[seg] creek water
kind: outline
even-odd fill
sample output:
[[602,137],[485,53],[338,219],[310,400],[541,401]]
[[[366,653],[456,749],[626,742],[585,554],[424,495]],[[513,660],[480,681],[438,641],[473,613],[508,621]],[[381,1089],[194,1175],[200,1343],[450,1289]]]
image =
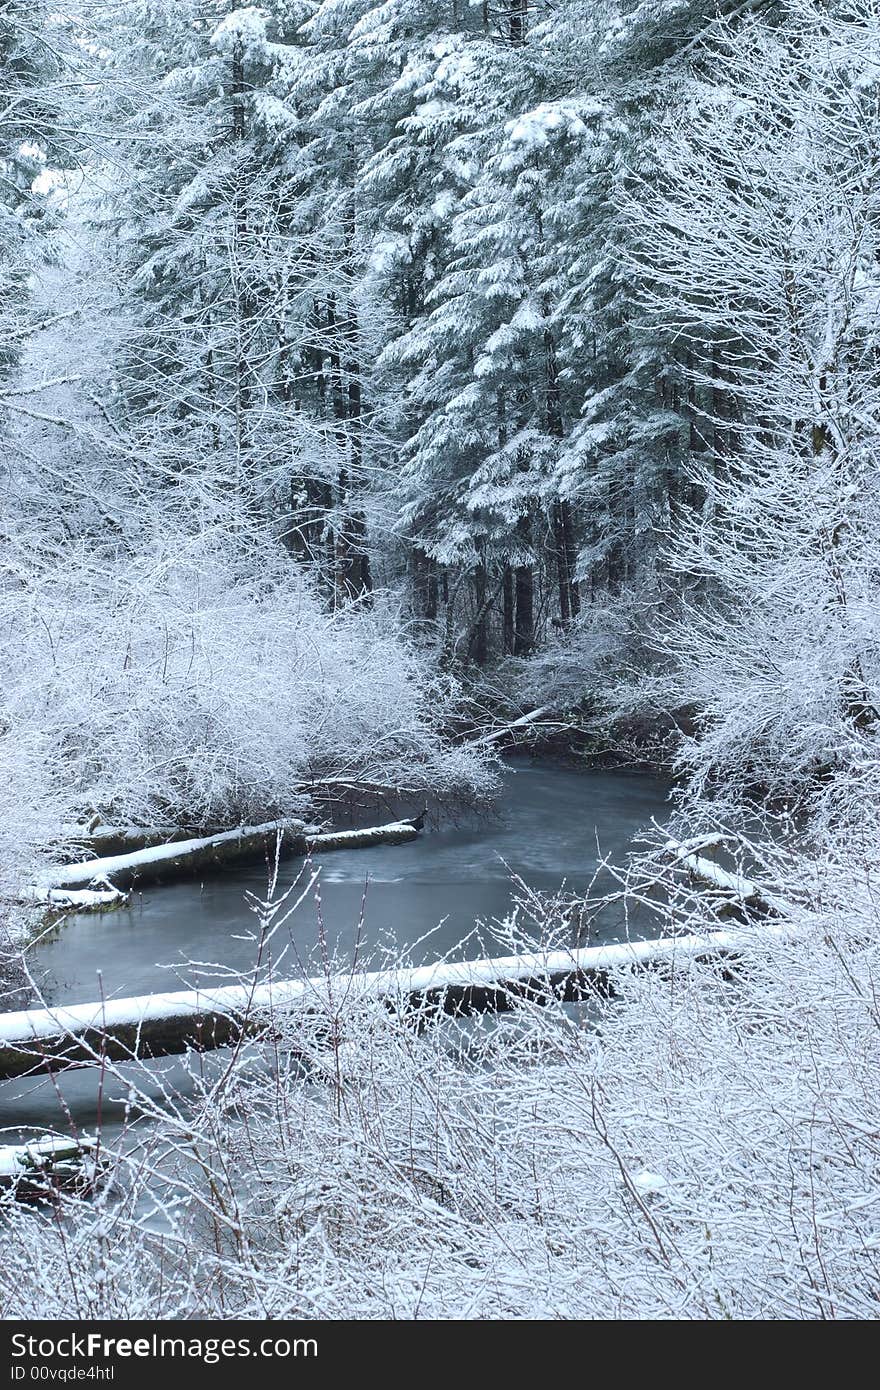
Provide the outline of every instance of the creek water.
[[[583,892],[588,887],[601,857],[620,864],[641,830],[668,814],[668,782],[636,773],[582,771],[544,761],[517,759],[507,765],[500,804],[494,815],[426,831],[418,840],[402,845],[330,853],[312,866],[321,877],[270,944],[276,958],[283,951],[284,975],[315,965],[321,936],[328,952],[349,961],[355,949],[362,960],[380,950],[406,950],[416,965],[450,952],[465,958],[509,949],[492,924],[510,912],[514,874],[535,890]],[[110,913],[74,915],[33,953],[32,966],[49,1003],[74,1002],[184,988],[224,980],[253,964],[258,923],[246,895],[267,898],[267,867],[260,865],[227,872],[210,879],[154,887],[132,895],[130,907]],[[0,1084],[0,1142],[15,1142],[14,1133],[30,1127],[65,1127],[64,1105],[77,1123],[91,1129],[96,1119],[96,1078],[83,1070],[48,1081],[28,1079]],[[279,896],[304,872],[302,863],[291,859],[281,864],[276,892]],[[174,1085],[181,1064],[166,1058],[156,1063],[158,1084]],[[602,919],[597,939],[613,939],[621,930],[613,916]],[[118,1106],[111,1093],[103,1098],[105,1128]],[[295,903],[309,880],[301,878],[287,902]]]

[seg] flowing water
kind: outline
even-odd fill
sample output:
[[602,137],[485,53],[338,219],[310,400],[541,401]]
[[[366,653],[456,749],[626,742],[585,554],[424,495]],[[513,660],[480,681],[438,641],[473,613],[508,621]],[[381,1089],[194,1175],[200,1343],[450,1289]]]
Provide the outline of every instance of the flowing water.
[[[329,951],[349,960],[355,948],[362,959],[378,948],[407,949],[416,965],[448,952],[470,957],[506,949],[490,925],[510,911],[513,874],[533,889],[583,891],[589,886],[600,857],[620,863],[640,830],[668,813],[668,783],[653,776],[621,772],[583,772],[544,761],[515,759],[508,765],[502,798],[495,816],[425,832],[418,840],[402,845],[331,853],[312,867],[320,870],[319,903],[312,888],[271,944],[276,955],[284,949],[283,975],[314,964],[321,933]],[[246,894],[267,897],[267,868],[254,865],[208,879],[149,888],[132,895],[130,907],[110,913],[74,915],[35,953],[34,966],[50,1004],[177,989],[222,979],[254,962],[256,918],[248,907]],[[22,1080],[0,1084],[0,1126],[63,1126],[59,1092],[79,1125],[95,1125],[96,1085],[93,1072],[76,1072],[53,1081]],[[281,864],[277,892],[282,894],[304,869],[301,862],[289,860]],[[165,1059],[152,1065],[173,1085],[181,1064]],[[601,938],[613,938],[620,926],[613,918],[602,921]],[[478,939],[465,940],[477,922],[483,922]],[[113,1114],[113,1100],[105,1097],[105,1118]],[[295,903],[305,879],[288,900]]]

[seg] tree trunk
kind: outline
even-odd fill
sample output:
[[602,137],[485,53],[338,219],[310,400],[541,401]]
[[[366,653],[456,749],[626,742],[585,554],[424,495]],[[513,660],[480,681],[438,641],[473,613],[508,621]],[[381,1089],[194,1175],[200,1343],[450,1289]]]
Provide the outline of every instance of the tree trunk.
[[[328,296],[328,327],[331,333],[331,367],[333,386],[333,413],[340,425],[337,432],[340,448],[348,457],[348,465],[340,469],[338,484],[340,513],[335,542],[334,571],[337,602],[343,605],[368,597],[372,591],[372,579],[366,543],[366,517],[352,501],[362,473],[363,434],[360,369],[357,351],[358,325],[355,308],[349,304],[340,322],[338,318],[335,295]],[[345,361],[341,356],[345,347]]]
[[[560,618],[564,628],[579,614],[580,598],[574,575],[575,569],[574,537],[570,503],[560,498],[553,506],[552,523],[556,564]],[[548,433],[559,441],[564,438],[564,426],[556,349],[552,331],[548,326],[544,333],[546,388],[546,422]],[[544,303],[545,318],[550,312],[550,303]],[[539,235],[543,236],[543,228],[539,217]]]
[[372,593],[373,584],[366,538],[366,518],[362,510],[353,503],[354,495],[361,486],[363,466],[363,432],[361,376],[358,348],[359,327],[355,308],[350,302],[343,326],[343,335],[347,350],[345,368],[348,379],[348,413],[351,462],[349,495],[342,498],[343,516],[341,528],[346,534],[350,556],[348,586],[352,599],[364,599]]
[[485,666],[488,659],[488,614],[487,591],[487,573],[485,561],[482,557],[478,562],[474,572],[474,591],[477,610],[471,647],[473,658],[478,666]]
[[[514,572],[515,606],[514,656],[528,656],[534,649],[534,576],[531,562],[517,565]],[[518,538],[524,551],[531,548],[531,523],[528,516],[523,516],[517,524]]]
[[519,46],[525,42],[527,33],[527,22],[528,0],[508,0],[509,8],[509,35],[511,44]]
[[567,626],[578,616],[580,609],[580,598],[578,586],[574,576],[575,562],[573,527],[570,503],[566,500],[559,500],[553,507],[553,527],[557,574],[560,615],[563,626]]
[[515,629],[514,614],[514,584],[513,571],[509,563],[504,563],[502,587],[503,595],[503,650],[505,655],[513,654]]
[[436,562],[421,547],[415,546],[412,552],[412,581],[416,615],[427,622],[436,622],[438,613],[438,604],[439,594]]

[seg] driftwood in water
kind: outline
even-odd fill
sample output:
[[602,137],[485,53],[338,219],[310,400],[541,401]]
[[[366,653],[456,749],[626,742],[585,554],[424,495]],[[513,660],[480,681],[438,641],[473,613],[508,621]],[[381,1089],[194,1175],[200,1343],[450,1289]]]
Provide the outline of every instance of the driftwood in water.
[[455,1014],[507,1009],[520,997],[547,998],[550,993],[570,1001],[610,987],[612,974],[631,967],[674,966],[702,958],[739,954],[755,939],[742,931],[725,931],[564,951],[526,953],[510,957],[449,963],[404,970],[357,973],[342,980],[319,979],[274,982],[256,986],[240,985],[152,995],[50,1009],[27,1010],[0,1015],[0,1078],[94,1064],[104,1057],[115,1062],[219,1047],[270,1024],[271,1017],[297,1010],[326,1010],[328,998],[379,999],[402,1012],[425,1008]]
[[664,848],[675,864],[686,868],[692,876],[704,884],[719,890],[728,898],[734,908],[742,908],[754,914],[781,915],[782,907],[769,891],[742,875],[725,869],[699,852],[723,844],[726,836],[716,834],[685,842],[669,840]]
[[[128,853],[92,859],[47,870],[27,895],[32,900],[79,907],[109,904],[108,894],[137,883],[154,883],[262,860],[274,856],[277,848],[281,853],[305,854],[407,841],[417,837],[423,825],[423,817],[410,821],[400,821],[360,830],[323,833],[299,820],[288,819],[255,827],[245,827],[213,836],[167,843]],[[75,893],[100,894],[101,901],[75,900]],[[66,904],[61,900],[65,896],[74,900]]]
[[321,833],[307,838],[308,852],[318,854],[328,851],[364,848],[374,845],[405,843],[418,837],[424,827],[426,813],[422,812],[418,817],[374,827],[368,827],[363,829]]
[[128,901],[128,893],[110,886],[92,889],[61,889],[34,885],[23,890],[21,896],[24,901],[35,903],[60,912],[75,911],[93,911],[114,908],[122,905]]
[[58,889],[90,889],[95,885],[129,888],[135,881],[151,883],[257,859],[273,851],[277,842],[284,849],[304,848],[308,827],[300,820],[288,820],[256,827],[245,827],[217,835],[162,844],[122,854],[101,857],[50,869],[40,876],[37,886]]
[[78,1139],[45,1135],[39,1139],[13,1146],[0,1146],[0,1189],[10,1191],[17,1200],[29,1202],[43,1201],[60,1191],[83,1193],[91,1191],[99,1175],[107,1167],[107,1158],[100,1153],[97,1141],[84,1136]]
[[[242,834],[239,830],[218,832],[213,835],[196,837],[192,831],[132,826],[98,826],[93,829],[87,829],[78,837],[75,829],[71,829],[70,838],[90,857],[82,864],[101,858],[127,856],[146,850],[167,848],[175,845],[180,847],[197,839],[219,841]],[[416,793],[405,787],[356,779],[332,778],[309,783],[307,790],[313,794],[315,789],[328,788],[346,791],[363,791],[378,795],[414,798]],[[307,825],[302,820],[288,819],[248,828],[243,833],[274,835],[277,826],[293,829],[300,827],[308,842],[319,835],[325,848],[331,847],[326,840],[336,832],[324,832],[316,825]],[[391,830],[399,825],[410,825],[409,819],[384,826],[366,828],[377,837],[384,832],[387,840],[392,840]],[[360,837],[351,847],[364,843],[380,843],[380,839],[368,840]],[[341,832],[362,837],[365,832]]]

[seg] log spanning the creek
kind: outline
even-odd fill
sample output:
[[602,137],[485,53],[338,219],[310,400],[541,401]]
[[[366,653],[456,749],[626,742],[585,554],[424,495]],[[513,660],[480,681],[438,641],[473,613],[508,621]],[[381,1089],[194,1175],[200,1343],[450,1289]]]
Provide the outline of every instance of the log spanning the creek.
[[131,852],[94,858],[46,870],[26,893],[30,900],[63,907],[108,906],[136,882],[149,884],[253,862],[281,853],[302,854],[403,843],[418,837],[425,820],[421,817],[355,830],[325,832],[300,820],[287,819],[252,827],[243,827],[216,835],[148,846]]
[[[65,1007],[19,1011],[0,1015],[0,1079],[97,1064],[103,1059],[118,1062],[222,1047],[246,1034],[272,1033],[272,1018],[291,1017],[298,1009],[318,1014],[332,1012],[328,1000],[344,998],[347,1003],[376,1000],[404,1014],[420,1010],[458,1015],[511,1008],[519,998],[579,1000],[596,991],[613,992],[615,976],[632,968],[663,967],[673,969],[697,960],[740,955],[755,941],[754,935],[740,929],[561,951],[547,951],[389,971],[356,973],[342,979],[304,979],[140,996]],[[764,932],[779,933],[782,927],[764,927]]]

